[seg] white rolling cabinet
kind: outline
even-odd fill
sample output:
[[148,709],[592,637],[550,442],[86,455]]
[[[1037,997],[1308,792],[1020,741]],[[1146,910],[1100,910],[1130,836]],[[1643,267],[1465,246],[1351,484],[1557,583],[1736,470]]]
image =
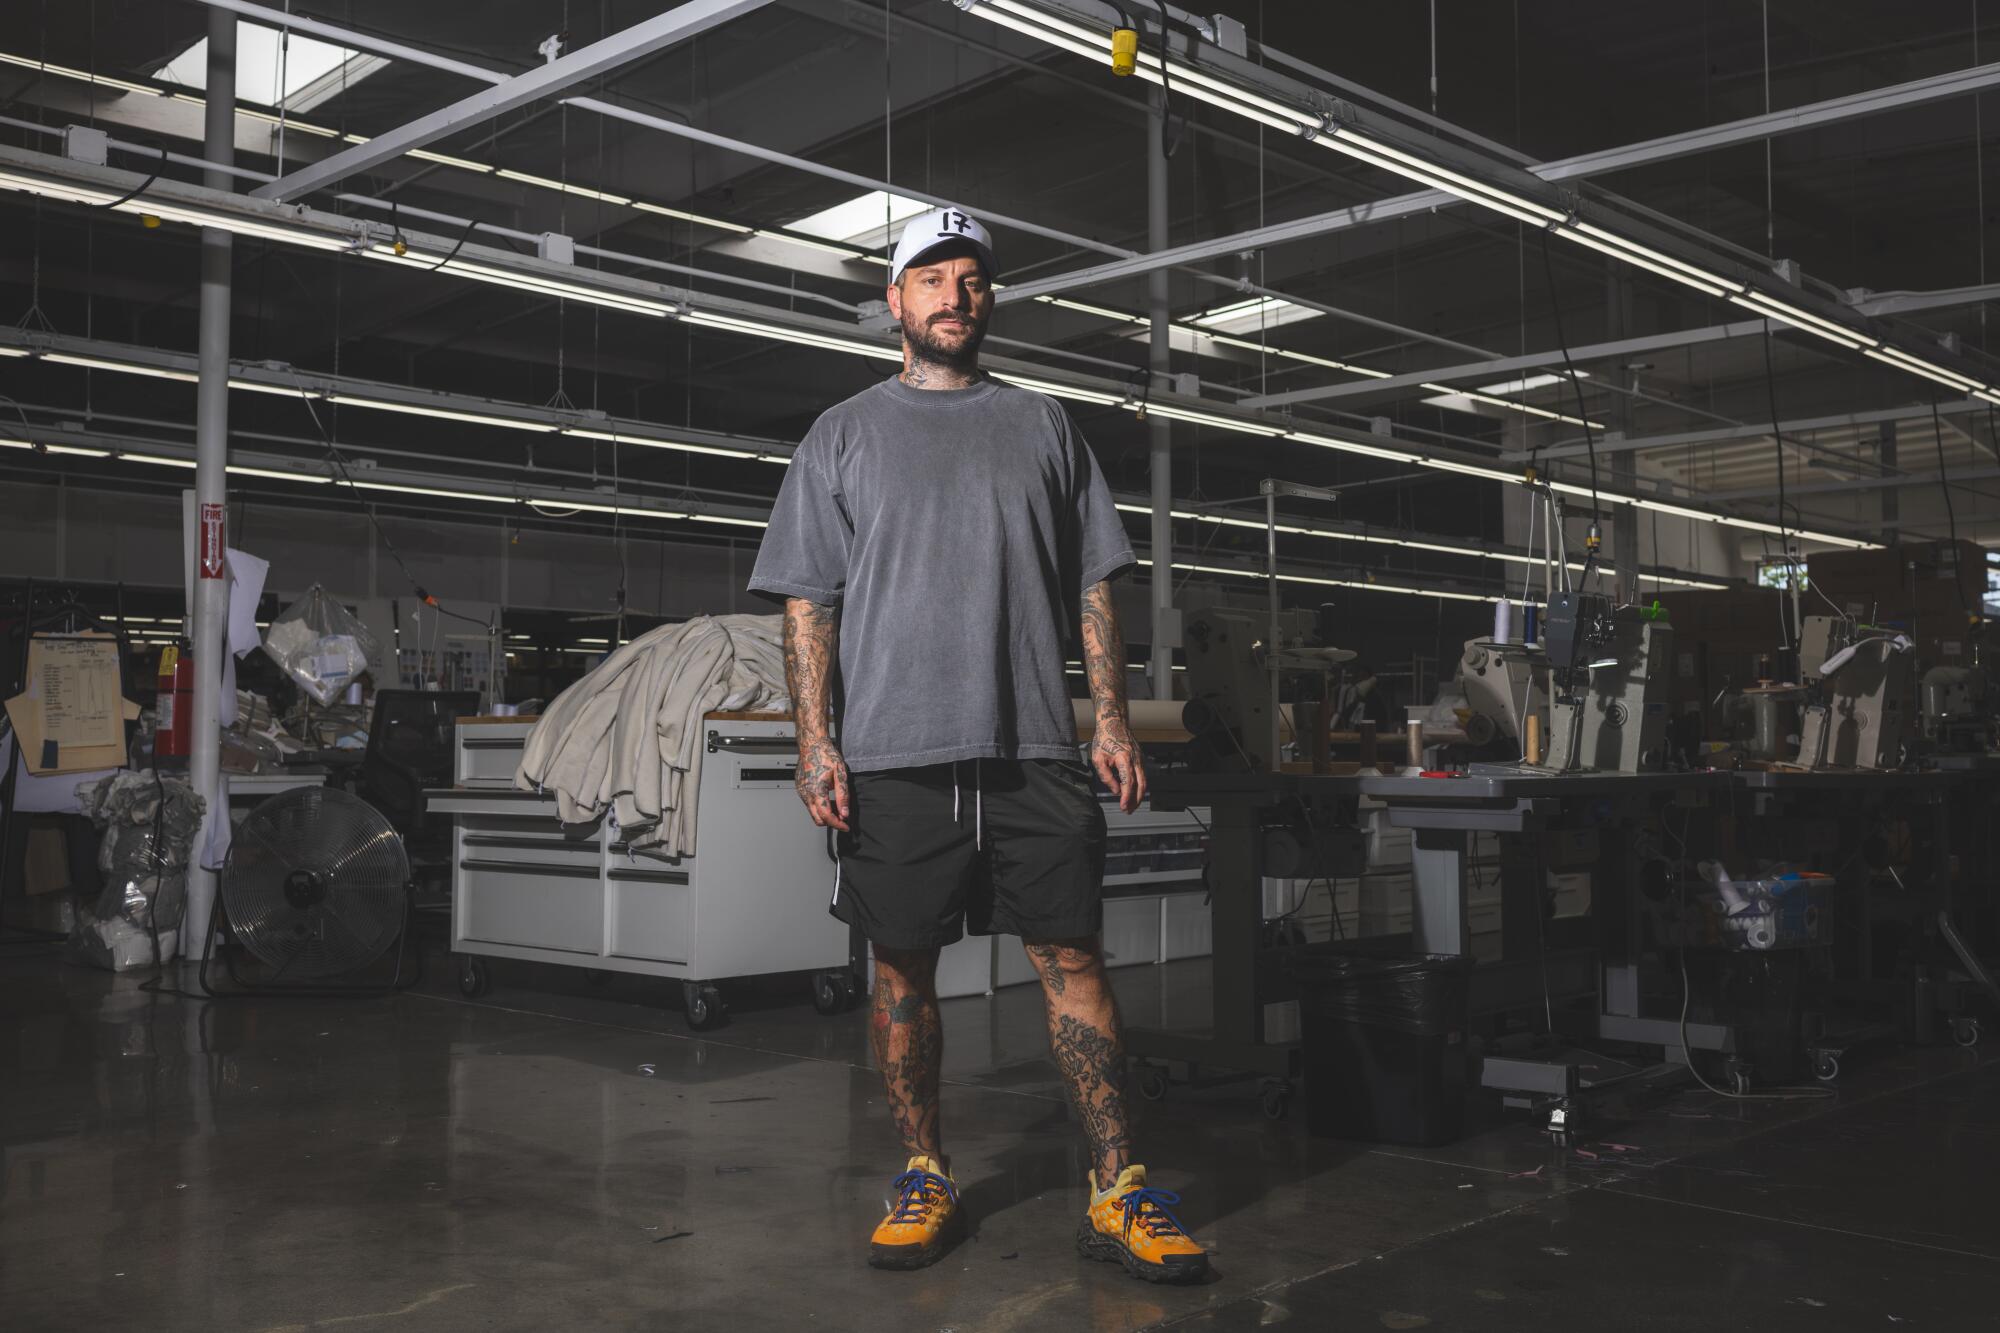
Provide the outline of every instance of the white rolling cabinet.
[[857,994],[849,964],[849,929],[826,911],[835,876],[824,833],[807,819],[794,790],[795,738],[790,718],[771,714],[712,714],[706,721],[697,811],[697,856],[675,857],[633,848],[602,824],[569,830],[557,821],[555,798],[510,788],[530,724],[513,719],[468,719],[459,726],[458,786],[429,793],[429,810],[454,817],[453,947],[460,957],[460,989],[472,996],[489,985],[483,958],[516,958],[681,980],[691,1026],[708,1027],[724,1010],[718,981],[781,972],[811,972],[813,1002],[826,1013],[846,1008]]

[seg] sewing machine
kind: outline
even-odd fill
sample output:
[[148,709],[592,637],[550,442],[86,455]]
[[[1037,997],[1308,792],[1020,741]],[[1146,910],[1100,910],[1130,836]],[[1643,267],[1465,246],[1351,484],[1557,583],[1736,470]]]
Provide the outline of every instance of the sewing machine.
[[[1324,644],[1325,614],[1302,610],[1274,611],[1268,614],[1212,607],[1189,614],[1184,632],[1189,698],[1182,715],[1199,765],[1219,772],[1278,771],[1286,732],[1323,738],[1330,727],[1327,713],[1337,696],[1333,674],[1357,654]],[[1290,712],[1297,727],[1289,727],[1280,700],[1286,691],[1296,696]]]
[[1550,703],[1550,747],[1540,767],[1562,773],[1589,771],[1620,773],[1658,772],[1665,767],[1666,679],[1673,643],[1672,625],[1639,606],[1612,607],[1605,597],[1561,592],[1550,599],[1543,637],[1553,691]]
[[1809,769],[1834,768],[1893,769],[1901,767],[1914,685],[1914,660],[1910,639],[1901,635],[1863,632],[1853,621],[1829,616],[1807,617],[1801,631],[1800,672],[1803,681],[1823,687],[1821,697],[1802,711],[1797,765]]
[[1521,644],[1496,642],[1489,639],[1466,640],[1455,678],[1468,706],[1465,727],[1469,744],[1481,746],[1508,739],[1520,746],[1528,728],[1527,717],[1538,716],[1545,724],[1548,714],[1545,661],[1539,652]]
[[1991,749],[1994,741],[1993,703],[1989,699],[1988,678],[1982,667],[1935,666],[1924,673],[1919,686],[1920,726],[1924,739],[1939,749],[1963,753],[1982,753]]

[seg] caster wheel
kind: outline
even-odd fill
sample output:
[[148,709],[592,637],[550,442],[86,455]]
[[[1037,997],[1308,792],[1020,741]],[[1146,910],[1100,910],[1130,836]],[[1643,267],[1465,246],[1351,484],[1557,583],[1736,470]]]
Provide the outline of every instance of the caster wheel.
[[1282,1121],[1287,1119],[1294,1089],[1288,1084],[1266,1087],[1260,1095],[1260,1107],[1265,1118],[1274,1121]]
[[471,955],[460,955],[457,972],[457,983],[460,994],[469,999],[476,999],[487,993],[491,986],[490,969],[484,961]]
[[1814,1077],[1820,1082],[1831,1083],[1838,1080],[1841,1070],[1838,1056],[1829,1052],[1821,1052],[1814,1057],[1813,1068]]
[[1952,1026],[1953,1041],[1961,1047],[1970,1048],[1976,1046],[1981,1041],[1982,1032],[1979,1020],[1973,1017],[1961,1017],[1954,1020]]
[[857,1007],[863,998],[863,989],[852,973],[844,970],[835,975],[842,994],[842,1011],[850,1011]]
[[610,983],[614,975],[612,971],[604,969],[588,969],[585,973],[585,979],[587,983],[595,987],[603,987]]
[[1159,1102],[1164,1100],[1168,1094],[1169,1082],[1165,1070],[1155,1066],[1146,1066],[1140,1072],[1139,1087],[1140,1095],[1148,1101]]
[[1750,1093],[1752,1086],[1751,1071],[1748,1065],[1741,1062],[1732,1060],[1725,1069],[1727,1089],[1736,1096],[1743,1096]]
[[1555,1147],[1566,1148],[1574,1141],[1579,1129],[1580,1119],[1579,1108],[1567,1101],[1562,1101],[1548,1108],[1542,1127]]
[[824,1016],[829,1016],[842,1012],[847,1005],[848,995],[836,974],[829,972],[815,973],[812,979],[812,1001],[815,1011]]
[[685,1020],[689,1028],[697,1031],[706,1030],[720,1021],[724,1008],[719,992],[714,986],[690,982],[683,985]]

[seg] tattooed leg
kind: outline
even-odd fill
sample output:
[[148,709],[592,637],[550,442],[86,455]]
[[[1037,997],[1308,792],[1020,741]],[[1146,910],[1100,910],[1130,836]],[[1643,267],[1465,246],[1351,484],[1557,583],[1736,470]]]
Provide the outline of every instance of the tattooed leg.
[[942,1051],[942,1031],[934,985],[938,950],[890,950],[877,946],[874,990],[869,1029],[875,1061],[884,1078],[894,1124],[908,1155],[928,1154],[943,1162],[939,1113],[939,1075]]
[[1028,944],[1027,950],[1042,979],[1053,1056],[1065,1080],[1073,1108],[1088,1140],[1097,1188],[1107,1188],[1131,1161],[1131,1145],[1124,1090],[1125,1059],[1116,1001],[1106,977],[1100,940],[1090,939]]

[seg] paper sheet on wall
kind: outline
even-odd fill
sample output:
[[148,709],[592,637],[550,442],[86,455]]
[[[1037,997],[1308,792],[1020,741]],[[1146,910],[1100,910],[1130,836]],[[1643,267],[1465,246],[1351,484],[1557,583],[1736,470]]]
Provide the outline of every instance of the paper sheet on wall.
[[26,699],[41,715],[40,737],[65,747],[122,746],[122,697],[116,641],[108,638],[63,636],[31,638],[29,646]]

